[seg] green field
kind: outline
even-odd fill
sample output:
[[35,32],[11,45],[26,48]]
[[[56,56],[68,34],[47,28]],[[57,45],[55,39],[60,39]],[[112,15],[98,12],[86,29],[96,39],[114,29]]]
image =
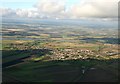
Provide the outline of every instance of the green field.
[[[31,28],[31,26],[26,26],[28,27],[27,29],[25,25],[20,25],[18,26],[16,22],[14,25],[3,25],[3,36],[2,45],[0,45],[0,49],[2,50],[2,61],[3,79],[3,83],[6,82],[21,82],[19,83],[26,82],[74,82],[118,82],[118,73],[120,69],[118,67],[118,63],[120,60],[118,49],[119,45],[119,38],[117,38],[117,34],[115,33],[116,29],[102,29],[88,28],[75,25],[73,26],[70,25],[66,26],[62,25],[58,26],[56,25],[44,24],[44,26],[41,22],[39,25],[43,25],[39,28]],[[36,27],[36,24],[33,26]],[[21,28],[23,28],[22,30],[21,32]]]

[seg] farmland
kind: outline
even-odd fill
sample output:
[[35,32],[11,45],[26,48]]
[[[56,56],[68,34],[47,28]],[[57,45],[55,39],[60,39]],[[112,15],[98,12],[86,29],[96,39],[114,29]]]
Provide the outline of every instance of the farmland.
[[46,21],[33,23],[26,23],[23,21],[24,23],[15,22],[11,22],[11,24],[6,21],[3,20],[2,37],[2,58],[3,82],[117,82],[118,80],[118,75],[119,77],[118,71],[120,70],[118,67],[118,61],[120,61],[120,59],[118,50],[119,44],[119,40],[117,30],[117,28],[88,28],[87,26],[83,26],[69,23],[63,23],[59,22],[55,23],[51,21],[51,24]]

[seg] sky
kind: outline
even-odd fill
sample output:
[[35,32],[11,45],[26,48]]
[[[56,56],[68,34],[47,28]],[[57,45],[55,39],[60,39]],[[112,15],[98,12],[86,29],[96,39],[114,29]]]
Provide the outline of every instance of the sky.
[[97,19],[112,20],[116,19],[118,16],[118,4],[119,0],[0,0],[0,15],[3,17],[18,17],[25,18],[23,17],[32,18],[39,18],[58,19],[88,19],[93,18]]
[[[8,0],[10,1],[6,0],[8,1],[3,0],[1,2],[3,3],[0,4],[3,8],[4,7],[15,9],[20,8],[26,8],[24,9],[28,8],[32,8],[34,4],[36,4],[38,0]],[[66,6],[69,7],[72,5],[77,3],[81,1],[79,0],[67,0],[66,2]]]

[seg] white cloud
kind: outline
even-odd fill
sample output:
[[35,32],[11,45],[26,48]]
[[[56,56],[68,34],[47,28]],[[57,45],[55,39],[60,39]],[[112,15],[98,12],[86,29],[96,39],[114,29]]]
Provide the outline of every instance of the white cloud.
[[16,11],[16,15],[20,17],[30,17],[28,18],[34,17],[38,17],[39,15],[37,12],[37,11],[30,9],[17,9]]
[[56,13],[64,11],[65,7],[65,4],[60,2],[59,0],[48,0],[50,1],[46,0],[41,0],[34,6],[38,8],[38,11],[45,13],[51,14],[52,13]]
[[118,13],[118,0],[107,0],[109,1],[103,0],[84,0],[84,1],[71,7],[71,10],[69,10],[73,12],[71,13],[73,18],[89,17],[94,17],[99,18],[103,17],[101,18],[115,18],[116,17],[117,19]]
[[118,14],[118,1],[120,0],[106,0],[108,1],[104,0],[81,0],[79,3],[75,4],[74,4],[70,7],[66,9],[66,1],[69,2],[69,0],[68,1],[66,0],[40,0],[34,5],[33,9],[18,9],[14,10],[9,8],[0,8],[0,12],[2,13],[2,16],[10,16],[8,17],[15,16],[21,17],[36,18],[59,18],[64,19],[68,18],[73,19],[86,18],[84,19],[89,18],[117,18]]
[[5,17],[23,17],[34,18],[39,17],[39,14],[36,10],[32,9],[18,9],[14,10],[9,8],[0,8],[0,16]]
[[0,8],[0,16],[7,17],[11,17],[15,15],[15,11],[9,8]]
[[37,10],[39,13],[40,14],[43,16],[46,16],[48,18],[64,18],[66,8],[65,10],[65,1],[67,0],[39,0],[35,5],[34,7],[38,9]]

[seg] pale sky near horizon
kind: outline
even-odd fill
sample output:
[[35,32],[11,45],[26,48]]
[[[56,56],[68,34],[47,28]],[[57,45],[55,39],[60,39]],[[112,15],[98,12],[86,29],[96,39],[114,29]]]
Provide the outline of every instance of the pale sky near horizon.
[[[41,0],[3,0],[1,1],[2,3],[0,5],[2,7],[15,9],[19,8],[23,8],[27,9],[28,8],[32,8],[34,5],[35,4],[39,1]],[[66,3],[67,8],[68,7],[81,1],[79,0],[67,0]],[[51,0],[49,0],[49,1],[50,1]]]
[[5,17],[14,17],[12,16],[20,17],[39,18],[58,18],[62,19],[67,18],[73,19],[86,18],[117,18],[118,16],[118,1],[120,0],[0,0],[1,4],[0,2],[0,12],[2,12],[2,14],[1,15]]

